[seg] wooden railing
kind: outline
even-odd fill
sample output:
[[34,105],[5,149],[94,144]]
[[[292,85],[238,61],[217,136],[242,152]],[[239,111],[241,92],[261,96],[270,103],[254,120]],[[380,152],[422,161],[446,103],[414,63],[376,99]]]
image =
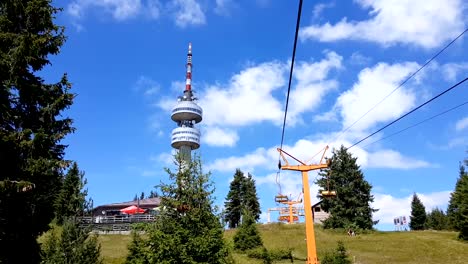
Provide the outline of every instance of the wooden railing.
[[143,214],[139,215],[125,215],[107,216],[103,216],[83,217],[79,218],[79,221],[84,224],[92,224],[90,223],[99,224],[104,224],[125,223],[133,223],[146,222],[150,222],[155,220],[155,216],[153,215],[146,214]]

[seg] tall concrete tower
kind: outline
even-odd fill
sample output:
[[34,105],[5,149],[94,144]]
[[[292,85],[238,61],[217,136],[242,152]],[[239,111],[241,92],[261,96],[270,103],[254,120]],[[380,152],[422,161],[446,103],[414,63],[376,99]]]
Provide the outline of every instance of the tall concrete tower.
[[197,99],[193,94],[191,87],[192,73],[192,47],[190,42],[188,48],[186,71],[186,85],[182,96],[179,96],[177,105],[173,108],[171,118],[179,126],[172,131],[171,146],[179,151],[179,153],[183,156],[185,161],[191,161],[191,150],[198,149],[200,146],[200,131],[194,125],[202,121],[202,108],[195,103]]

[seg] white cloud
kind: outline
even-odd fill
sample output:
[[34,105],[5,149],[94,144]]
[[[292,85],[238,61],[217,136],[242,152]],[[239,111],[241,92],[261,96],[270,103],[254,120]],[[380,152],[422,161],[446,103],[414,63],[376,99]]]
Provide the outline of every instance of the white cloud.
[[230,16],[231,12],[231,8],[232,9],[236,7],[236,3],[232,0],[216,0],[216,5],[214,9],[214,11],[217,15],[224,16]]
[[202,139],[202,143],[206,143],[207,145],[214,146],[222,146],[233,147],[239,139],[237,132],[231,129],[224,129],[217,127],[207,127],[204,131]]
[[300,35],[303,40],[308,39],[317,39],[323,42],[331,42],[345,39],[369,41],[378,43],[385,46],[393,45],[399,43],[408,44],[412,44],[426,48],[433,48],[441,45],[448,40],[453,38],[464,30],[465,17],[464,12],[466,8],[462,0],[449,0],[445,1],[435,0],[416,0],[390,1],[368,0],[358,0],[357,3],[364,9],[370,9],[369,13],[370,19],[361,21],[352,21],[348,22],[346,17],[337,23],[333,25],[328,22],[322,25],[313,25],[302,28]]
[[[372,204],[373,208],[379,209],[379,211],[375,212],[373,216],[373,220],[379,220],[379,224],[393,224],[393,218],[400,216],[406,216],[408,223],[411,210],[411,203],[413,194],[406,197],[398,198],[388,194],[374,193],[374,201]],[[423,193],[417,193],[418,197],[420,198],[426,209],[426,211],[430,211],[436,207],[443,209],[445,209],[448,203],[450,196],[451,191],[441,191],[443,192]]]
[[403,155],[396,151],[392,150],[381,150],[369,154],[369,158],[368,162],[367,167],[388,168],[393,169],[410,169],[431,167],[432,165],[425,161],[403,156]]
[[[85,11],[94,7],[103,8],[107,12],[111,13],[114,19],[119,20],[125,20],[134,17],[140,13],[142,9],[142,4],[141,0],[75,0],[67,6],[67,11],[70,16],[77,18],[82,18]],[[153,1],[151,1],[154,13],[154,6]]]
[[367,57],[362,54],[359,52],[353,52],[349,59],[350,63],[354,65],[364,65],[368,64],[373,60],[369,57]]
[[[391,65],[384,63],[380,63],[371,68],[366,68],[359,73],[358,78],[358,82],[353,85],[352,89],[348,90],[341,94],[337,100],[335,107],[339,110],[343,120],[343,127],[347,127],[354,123],[356,120],[372,108],[382,99],[395,89],[403,79],[418,68],[418,64],[409,62]],[[401,87],[388,97],[379,105],[353,126],[352,130],[359,130],[363,131],[370,128],[380,122],[388,121],[398,117],[415,105],[416,96],[409,88]]]
[[468,116],[460,120],[458,120],[455,126],[456,131],[461,131],[467,128],[468,128]]
[[211,125],[220,125],[241,126],[264,121],[270,121],[279,124],[282,119],[283,111],[281,103],[273,97],[272,92],[277,89],[284,86],[285,82],[284,74],[286,69],[285,65],[278,62],[268,62],[256,66],[250,67],[233,76],[227,85],[212,85],[206,88],[200,100],[200,104],[204,110],[204,124]]
[[155,81],[149,77],[141,75],[142,76],[139,76],[133,88],[137,91],[142,91],[145,96],[151,96],[159,92],[160,88],[160,85]]
[[[110,13],[115,20],[120,21],[142,17],[153,20],[159,19],[162,15],[172,17],[176,25],[183,28],[192,25],[202,25],[206,23],[206,18],[199,2],[195,0],[172,0],[163,6],[159,0],[75,0],[67,6],[67,13],[75,19],[82,19],[85,15],[86,12],[94,10],[103,10],[107,13]],[[76,23],[77,27],[82,28],[82,26]]]
[[313,18],[316,19],[320,17],[322,13],[325,9],[334,7],[335,5],[334,1],[329,3],[320,3],[315,5],[313,9]]
[[162,8],[160,3],[159,0],[148,0],[146,8],[149,16],[152,19],[157,19],[160,17]]
[[337,88],[338,84],[337,80],[328,80],[330,71],[334,69],[340,69],[342,66],[342,57],[334,52],[327,52],[325,58],[317,62],[299,62],[295,68],[294,76],[297,81],[296,85],[290,96],[290,108],[288,112],[288,121],[290,124],[294,124],[301,113],[313,111],[319,106],[325,94],[330,91]]
[[177,26],[184,28],[190,25],[202,25],[206,23],[206,19],[204,14],[199,3],[195,0],[171,0],[173,1],[169,4],[170,8],[174,10],[173,17]]
[[268,151],[263,148],[259,148],[253,152],[246,154],[242,156],[233,156],[225,158],[220,158],[215,160],[211,163],[207,165],[208,171],[215,171],[213,170],[224,172],[234,171],[238,168],[245,172],[253,172],[257,166],[263,166],[267,164],[271,164],[271,159],[268,158]]
[[157,164],[161,163],[164,165],[173,165],[174,163],[174,155],[176,154],[176,150],[172,149],[171,152],[167,153],[161,153],[155,156],[154,155],[150,156],[149,160],[154,163]]

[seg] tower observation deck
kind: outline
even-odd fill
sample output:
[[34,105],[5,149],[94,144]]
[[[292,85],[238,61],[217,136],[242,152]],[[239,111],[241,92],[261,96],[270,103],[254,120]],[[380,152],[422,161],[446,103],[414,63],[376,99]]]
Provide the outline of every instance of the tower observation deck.
[[192,72],[192,48],[191,43],[189,43],[186,68],[186,86],[182,96],[178,96],[178,101],[176,105],[172,110],[171,119],[179,126],[172,131],[171,146],[179,151],[179,152],[187,161],[191,159],[191,151],[200,148],[200,130],[193,125],[202,122],[202,108],[196,104],[197,97],[196,99],[191,88]]

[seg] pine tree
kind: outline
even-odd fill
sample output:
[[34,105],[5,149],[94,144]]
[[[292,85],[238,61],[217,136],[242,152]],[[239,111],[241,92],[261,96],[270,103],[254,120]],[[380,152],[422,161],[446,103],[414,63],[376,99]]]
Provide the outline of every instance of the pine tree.
[[56,219],[58,224],[62,224],[63,220],[67,218],[82,215],[87,207],[86,197],[87,195],[87,190],[84,188],[87,182],[87,181],[84,177],[84,172],[79,172],[78,166],[75,161],[72,166],[68,172],[65,176],[62,187],[55,202],[56,212]]
[[432,211],[427,214],[426,225],[425,229],[440,230],[447,230],[448,228],[448,219],[446,215],[442,210],[438,208],[434,208]]
[[245,209],[248,210],[255,220],[256,221],[260,220],[261,211],[258,197],[256,189],[255,181],[250,173],[248,173],[248,175],[244,180],[243,185],[242,200],[243,200],[242,204],[243,204]]
[[323,177],[316,182],[322,189],[318,191],[331,189],[336,191],[336,197],[322,197],[319,192],[318,198],[322,201],[322,208],[326,211],[330,213],[330,217],[323,222],[325,228],[346,228],[350,226],[356,228],[371,229],[374,223],[372,219],[372,213],[379,209],[373,209],[370,204],[373,202],[374,198],[371,194],[371,190],[372,186],[364,179],[364,176],[356,162],[357,158],[353,157],[343,145],[339,150],[334,149],[329,167],[318,174]]
[[142,192],[139,198],[139,200],[144,200],[145,199],[145,195],[144,192]]
[[[49,84],[36,74],[50,63],[48,56],[58,54],[65,39],[64,28],[53,23],[55,16],[60,10],[52,6],[50,0],[2,0],[0,4],[0,168],[0,186],[4,186],[0,192],[0,246],[2,253],[0,257],[0,263],[38,263],[40,258],[40,249],[36,240],[37,236],[49,228],[49,224],[54,216],[54,202],[61,185],[63,170],[69,163],[63,160],[66,146],[60,143],[65,136],[73,131],[71,119],[62,116],[64,111],[72,105],[74,95],[69,92],[71,86],[65,74],[58,83]],[[20,247],[21,254],[16,253]]]
[[243,206],[243,188],[245,179],[243,173],[240,169],[236,169],[233,179],[230,184],[230,188],[226,198],[225,205],[225,220],[228,224],[228,228],[236,228],[240,224]]
[[420,200],[416,193],[414,193],[413,196],[411,206],[411,213],[409,227],[413,230],[423,230],[425,226],[427,216],[426,213],[425,208],[423,204]]
[[46,239],[44,243],[42,255],[43,261],[40,263],[47,264],[66,264],[70,263],[91,264],[98,264],[102,263],[100,256],[100,246],[95,235],[90,235],[89,230],[81,228],[77,222],[71,219],[65,219],[61,232],[57,227],[47,234],[49,235]]
[[[450,226],[455,230],[459,231],[459,238],[463,240],[468,240],[468,174],[465,170],[465,167],[460,163],[460,170],[459,177],[456,184],[454,192],[451,195],[448,208],[447,213],[449,220]],[[467,163],[466,159],[464,163]]]
[[[148,238],[139,242],[146,254],[139,254],[139,262],[132,263],[228,263],[229,259],[229,253],[223,238],[223,229],[218,218],[214,212],[212,197],[214,191],[210,179],[210,174],[204,174],[199,156],[187,164],[181,155],[176,155],[176,162],[179,172],[174,172],[168,169],[165,170],[169,175],[170,184],[161,183],[158,187],[161,191],[161,210],[157,220],[147,231]],[[133,258],[130,254],[127,260]]]
[[244,213],[242,219],[242,223],[236,233],[233,239],[234,243],[234,248],[238,250],[243,251],[254,248],[262,246],[263,244],[260,234],[256,226],[256,221],[250,211],[244,209]]
[[136,193],[133,199],[133,201],[137,201],[138,199],[138,195]]

